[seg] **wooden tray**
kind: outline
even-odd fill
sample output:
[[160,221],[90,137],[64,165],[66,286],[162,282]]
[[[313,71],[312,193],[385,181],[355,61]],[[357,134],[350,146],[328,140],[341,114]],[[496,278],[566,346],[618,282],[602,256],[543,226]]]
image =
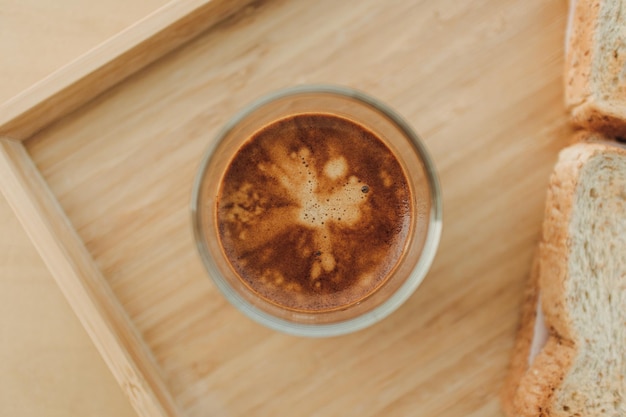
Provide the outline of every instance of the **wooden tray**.
[[[0,108],[0,186],[106,362],[141,416],[313,415],[326,416],[500,416],[497,394],[505,373],[516,326],[523,285],[540,228],[547,178],[558,153],[572,134],[562,103],[562,64],[566,1],[483,0],[474,2],[298,1],[198,1],[174,2],[77,60]],[[220,127],[245,104],[274,89],[301,83],[331,83],[348,85],[381,98],[409,120],[425,139],[439,170],[444,196],[444,232],[437,259],[422,286],[400,310],[373,327],[349,336],[320,340],[284,336],[251,322],[223,299],[206,275],[193,242],[189,208],[191,185],[202,154]],[[182,47],[209,26],[210,30]]]

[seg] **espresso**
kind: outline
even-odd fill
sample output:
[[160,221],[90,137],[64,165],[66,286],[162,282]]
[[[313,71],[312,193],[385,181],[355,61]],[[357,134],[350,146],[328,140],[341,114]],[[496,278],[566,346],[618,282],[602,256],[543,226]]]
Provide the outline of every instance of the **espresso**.
[[409,233],[413,209],[408,181],[398,159],[379,137],[363,126],[345,118],[329,114],[299,114],[273,122],[252,135],[240,148],[230,162],[221,181],[217,203],[217,222],[221,248],[233,269],[246,286],[263,298],[285,308],[300,311],[325,311],[343,308],[363,300],[383,285],[401,258]]

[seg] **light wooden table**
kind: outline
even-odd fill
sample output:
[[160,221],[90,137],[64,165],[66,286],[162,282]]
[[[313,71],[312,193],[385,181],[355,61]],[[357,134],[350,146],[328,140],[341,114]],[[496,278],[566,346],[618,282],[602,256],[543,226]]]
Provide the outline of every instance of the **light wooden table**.
[[[31,416],[112,416],[123,417],[136,415],[95,348],[59,290],[29,239],[2,195],[0,195],[0,415],[16,417]],[[22,0],[18,1],[0,0],[0,103],[8,99],[163,4],[167,0],[112,0],[105,2],[85,2],[81,0]]]
[[[365,411],[372,415],[418,415],[501,416],[497,395],[511,348],[523,284],[539,233],[548,176],[557,153],[572,135],[562,103],[562,49],[567,7],[562,0],[455,2],[397,2],[396,8],[377,0],[360,3],[299,1],[260,2],[258,14],[224,26],[213,38],[210,34],[154,65],[113,94],[102,97],[29,141],[28,148],[67,212],[105,272],[122,271],[111,280],[114,290],[156,358],[170,389],[189,415],[225,414],[229,410],[243,415],[268,402],[267,385],[274,399],[262,412],[274,416],[277,410],[304,410],[305,414],[343,415]],[[156,120],[166,133],[205,132],[224,123],[223,117],[260,92],[283,86],[288,83],[329,82],[358,86],[401,110],[426,138],[442,178],[446,224],[439,254],[427,280],[409,303],[376,328],[338,340],[322,341],[288,338],[244,320],[218,296],[213,304],[204,303],[216,290],[205,279],[201,265],[190,248],[187,211],[174,209],[175,239],[143,239],[143,260],[159,254],[160,242],[174,242],[156,262],[134,262],[122,252],[137,242],[119,246],[115,238],[127,232],[120,221],[111,233],[100,233],[107,219],[76,215],[73,204],[84,200],[86,183],[65,194],[75,184],[56,173],[44,149],[65,144],[84,144],[83,128],[91,134],[105,122],[126,113],[124,132],[142,132],[136,144],[152,143],[150,134],[141,125]],[[43,380],[37,372],[67,376],[66,366],[45,370],[54,361],[47,335],[67,341],[65,321],[73,320],[69,312],[53,324],[47,322],[53,314],[33,307],[31,331],[10,294],[3,320],[32,339],[20,341],[7,333],[4,345],[15,355],[3,361],[19,369],[31,356],[23,348],[36,340],[45,356],[25,372],[33,378],[23,384],[21,402],[26,405],[33,386]],[[110,397],[121,398],[104,370],[95,377],[80,363],[63,414],[124,414],[101,402],[87,411],[70,410],[73,395],[84,403],[96,402],[92,379],[109,388]],[[161,190],[173,190],[151,210],[165,220],[172,200],[179,202],[192,175],[194,157],[204,148],[201,134],[194,135],[183,150],[189,154],[173,161],[178,177]],[[129,112],[129,103],[140,107],[152,97],[177,95],[178,112],[186,112],[184,123],[161,109],[172,102],[165,100],[140,112]],[[85,169],[90,177],[103,166],[75,156],[63,167],[75,175]],[[197,106],[195,86],[202,84],[202,94],[214,87],[218,97],[229,97]],[[179,144],[175,141],[160,140],[147,157],[157,160]],[[102,139],[108,147],[88,154],[104,161],[125,147]],[[145,218],[126,215],[117,199],[112,214],[140,229]],[[66,38],[75,39],[105,15],[96,11],[97,19],[85,21]],[[160,279],[181,264],[190,265],[182,283],[175,275]],[[133,200],[139,210],[153,198],[147,188]],[[146,282],[134,277],[149,277],[162,284],[146,293]],[[155,178],[162,178],[170,167],[158,164],[145,164],[157,170]],[[68,362],[76,356],[69,345],[58,345]],[[29,247],[43,277],[48,277],[22,233],[22,247]],[[220,67],[210,56],[233,60],[233,66]],[[222,82],[235,67],[236,88]],[[28,291],[22,298],[38,306],[45,304]],[[95,199],[83,212],[100,216]],[[266,376],[279,369],[276,384],[266,384]],[[353,63],[366,63],[367,71],[353,72]],[[34,49],[30,64],[38,64],[40,50]],[[38,21],[47,40],[53,30]],[[314,386],[308,379],[323,364]],[[20,402],[8,396],[13,408],[21,412]],[[14,248],[18,239],[9,237],[4,246]],[[177,264],[161,267],[182,252]],[[284,30],[273,31],[280,22],[290,22]],[[134,161],[130,158],[124,168],[133,173]],[[89,363],[101,364],[92,349]],[[287,78],[277,72],[282,63],[286,67]],[[347,48],[346,39],[359,43],[356,48]],[[309,54],[302,44],[324,54]],[[121,268],[115,263],[121,258],[130,261]],[[73,337],[86,340],[77,327]],[[24,72],[32,67],[27,60],[21,64]],[[252,343],[255,347],[250,355],[242,355]],[[51,414],[45,407],[31,414]],[[231,35],[232,45],[218,41]],[[216,102],[224,112],[215,117]],[[370,30],[373,16],[380,25]],[[78,40],[77,51],[89,43]],[[3,376],[12,384],[11,370]],[[63,384],[53,383],[47,394]],[[161,77],[168,82],[152,86]],[[2,255],[19,252],[8,248]],[[359,384],[346,395],[337,395]],[[290,20],[293,15],[307,23]],[[261,40],[251,48],[248,41]],[[177,64],[185,66],[182,77]],[[43,49],[60,46],[53,42]],[[164,293],[169,303],[163,308]]]

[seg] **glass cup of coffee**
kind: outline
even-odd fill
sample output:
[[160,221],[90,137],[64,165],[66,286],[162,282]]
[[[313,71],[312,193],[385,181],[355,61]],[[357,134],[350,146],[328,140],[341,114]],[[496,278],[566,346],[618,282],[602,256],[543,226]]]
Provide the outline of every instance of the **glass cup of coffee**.
[[232,119],[209,146],[195,181],[192,199],[192,218],[197,247],[209,275],[226,298],[247,316],[269,327],[289,334],[318,337],[339,335],[365,328],[392,313],[413,293],[425,276],[435,255],[441,233],[442,211],[440,189],[434,165],[422,142],[405,121],[386,105],[358,91],[338,86],[302,86],[279,91],[250,105]]

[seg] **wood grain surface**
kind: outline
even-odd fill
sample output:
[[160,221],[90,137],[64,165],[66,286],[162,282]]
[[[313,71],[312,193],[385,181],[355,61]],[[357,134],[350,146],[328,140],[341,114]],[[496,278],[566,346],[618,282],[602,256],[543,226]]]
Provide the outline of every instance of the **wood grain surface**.
[[64,116],[92,98],[100,94],[130,75],[193,38],[217,22],[221,21],[246,5],[251,0],[196,0],[178,1],[171,1],[90,51],[16,96],[0,107],[0,136],[18,140],[26,139],[50,123]]
[[[0,69],[0,104],[8,101],[104,41],[166,4],[169,0],[109,0],[105,2],[86,2],[82,0],[59,0],[55,1],[39,0],[0,0],[0,53],[2,57]],[[119,12],[123,6],[123,13]]]
[[154,362],[153,356],[129,320],[128,316],[112,292],[77,234],[21,143],[6,139],[0,141],[0,186],[5,196],[21,220],[26,231],[69,302],[78,313],[79,320],[96,345],[106,363],[141,417],[177,417],[181,415],[162,379],[158,367]]
[[[0,415],[19,417],[115,416],[128,417],[136,415],[117,383],[54,281],[33,244],[20,225],[4,197],[0,197]],[[22,0],[18,2],[0,0],[0,54],[2,61],[0,68],[0,102],[4,102],[60,67],[157,8],[166,0],[112,0],[105,2]],[[118,13],[123,4],[124,12]]]
[[[402,2],[275,1],[263,2],[161,60],[26,142],[27,148],[116,295],[155,356],[171,393],[187,416],[224,415],[335,415],[500,416],[497,396],[512,346],[522,288],[539,231],[547,180],[558,151],[569,139],[571,132],[562,103],[562,72],[566,3],[559,0],[540,1]],[[440,174],[444,196],[444,232],[438,256],[428,277],[410,300],[387,320],[356,334],[325,340],[302,339],[278,334],[249,321],[224,301],[205,274],[194,246],[188,214],[191,183],[202,154],[218,129],[247,102],[277,88],[311,82],[339,83],[361,89],[389,103],[417,129],[431,151]]]
[[16,417],[58,417],[79,416],[102,417],[108,416],[131,417],[136,415],[125,396],[51,276],[48,269],[3,197],[0,200],[0,415]]

